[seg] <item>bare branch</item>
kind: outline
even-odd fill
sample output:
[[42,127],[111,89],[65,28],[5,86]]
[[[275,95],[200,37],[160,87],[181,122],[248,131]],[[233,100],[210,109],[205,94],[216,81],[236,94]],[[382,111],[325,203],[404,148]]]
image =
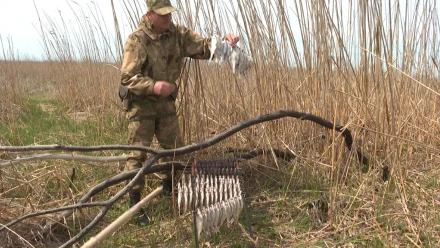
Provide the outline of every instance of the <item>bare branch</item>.
[[95,218],[76,235],[69,240],[61,246],[62,248],[66,247],[70,247],[82,238],[94,228],[98,223],[107,213],[114,204],[119,200],[131,189],[132,189],[136,182],[138,182],[140,179],[153,164],[162,157],[159,155],[153,155],[144,163],[142,168],[138,171],[131,181],[122,189],[112,197],[108,201],[108,205],[102,208]]
[[68,160],[84,161],[93,162],[102,162],[104,163],[126,161],[126,155],[118,156],[105,156],[101,157],[73,154],[56,154],[46,153],[44,154],[39,154],[22,157],[19,157],[15,159],[5,161],[0,163],[0,169],[8,167],[14,165],[30,161],[37,160],[57,159]]
[[[61,144],[34,146],[17,146],[13,147],[7,146],[0,146],[0,151],[15,152],[51,150],[82,151],[84,152],[89,151],[116,150],[131,150],[144,151],[156,155],[160,158],[170,156],[179,156],[203,149],[211,146],[248,127],[264,122],[270,121],[286,117],[292,117],[301,120],[309,120],[322,126],[329,129],[334,129],[343,135],[346,145],[349,150],[352,150],[353,140],[350,130],[340,125],[335,124],[315,115],[308,113],[299,112],[291,110],[281,110],[271,114],[262,115],[258,117],[247,120],[230,128],[219,134],[211,138],[201,142],[176,149],[160,150],[142,146],[118,145],[88,146],[89,147],[79,146],[70,146]],[[360,162],[367,166],[368,163],[368,158],[363,155],[360,151],[356,151]]]
[[162,191],[162,187],[159,187],[140,201],[119,217],[97,235],[89,239],[89,241],[85,243],[82,247],[83,248],[95,247],[96,246],[105,239],[111,235],[115,232],[123,225],[131,219],[135,214],[139,212],[142,206],[149,202],[152,198],[156,196]]

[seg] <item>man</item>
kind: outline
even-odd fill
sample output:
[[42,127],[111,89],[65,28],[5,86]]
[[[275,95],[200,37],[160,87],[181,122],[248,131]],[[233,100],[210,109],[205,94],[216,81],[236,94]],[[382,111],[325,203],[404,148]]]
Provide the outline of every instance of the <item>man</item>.
[[[174,102],[177,95],[177,88],[176,81],[180,75],[183,64],[183,59],[187,57],[195,59],[210,59],[210,38],[205,38],[181,25],[173,24],[171,13],[177,10],[171,5],[170,0],[147,0],[148,11],[141,19],[138,29],[131,33],[126,42],[121,70],[122,74],[121,79],[120,95],[123,100],[129,122],[128,128],[129,132],[128,144],[150,146],[154,134],[163,149],[173,149],[184,145],[180,130]],[[139,168],[146,159],[146,152],[132,152],[127,160],[125,170],[131,170]],[[132,190],[129,195],[131,207],[140,201],[141,193],[146,179],[142,179]],[[148,219],[143,210],[135,217],[139,225],[148,225]],[[233,47],[239,41],[239,37],[228,33],[225,38]],[[163,181],[164,191],[171,191],[171,178],[169,174]]]

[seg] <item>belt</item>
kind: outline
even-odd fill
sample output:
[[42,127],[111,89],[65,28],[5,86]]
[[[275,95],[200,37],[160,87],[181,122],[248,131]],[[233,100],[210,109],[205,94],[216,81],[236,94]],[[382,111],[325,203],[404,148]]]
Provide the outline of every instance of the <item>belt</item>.
[[165,114],[149,115],[134,116],[128,119],[129,122],[132,122],[144,120],[154,120],[160,118],[165,118],[169,117],[176,116],[176,113],[163,113]]

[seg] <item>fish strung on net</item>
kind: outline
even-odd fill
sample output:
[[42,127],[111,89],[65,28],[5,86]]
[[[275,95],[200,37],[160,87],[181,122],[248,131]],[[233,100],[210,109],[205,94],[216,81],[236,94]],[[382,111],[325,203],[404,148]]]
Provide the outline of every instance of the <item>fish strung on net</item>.
[[182,177],[182,181],[183,181],[182,185],[183,189],[183,214],[186,213],[188,205],[188,189],[187,184],[185,178],[185,174],[183,174]]
[[245,51],[237,46],[233,48],[226,40],[222,40],[219,36],[212,36],[211,38],[210,51],[211,55],[209,59],[218,63],[228,62],[231,66],[234,74],[245,75],[250,71],[253,61],[251,57],[245,53]]
[[178,208],[179,215],[181,212],[180,213],[181,209],[182,198],[183,192],[182,183],[180,179],[177,186],[178,188],[178,194],[177,198]]
[[196,225],[198,236],[199,238],[201,233],[202,232],[204,227],[203,224],[203,218],[202,214],[200,210],[200,208],[197,209],[196,220]]
[[219,60],[222,56],[222,51],[223,53],[222,46],[222,42],[220,37],[218,36],[212,36],[211,38],[210,49],[211,55],[209,60],[214,60],[215,62],[219,62]]
[[212,223],[213,229],[213,233],[215,233],[219,232],[218,219],[219,221],[220,215],[219,209],[217,204],[213,204],[215,205],[212,205],[213,216]]
[[208,213],[207,208],[203,207],[202,208],[201,212],[202,216],[202,221],[203,231],[207,234],[209,234],[208,223],[209,223],[208,220]]
[[212,211],[211,206],[208,206],[206,211],[207,213],[207,219],[206,223],[207,225],[205,229],[207,234],[211,234],[212,232]]
[[237,74],[243,75],[247,74],[247,72],[251,69],[252,63],[252,58],[245,53],[242,49],[238,47],[234,47],[230,56],[229,57],[229,61],[232,68],[234,74],[239,73]]
[[214,180],[211,174],[209,182],[210,183],[209,192],[209,199],[212,205],[213,203],[214,205]]
[[232,225],[230,225],[230,220],[232,219],[233,209],[232,200],[231,198],[226,201],[226,220],[227,226],[228,228]]
[[199,196],[200,188],[200,184],[199,186],[200,180],[198,173],[195,177],[195,195],[194,193],[195,197],[195,204],[194,204],[197,208],[198,204]]
[[192,202],[193,195],[192,186],[192,180],[191,176],[189,176],[188,181],[188,196],[189,194],[188,199],[188,205],[190,209],[192,205],[191,206]]
[[220,226],[223,225],[223,224],[227,218],[227,205],[226,201],[224,201],[220,203],[221,212],[220,225]]
[[211,194],[210,185],[210,177],[207,175],[205,186],[205,193],[206,191],[205,200],[205,205],[207,208],[210,204],[210,192]]
[[223,201],[224,189],[224,176],[222,176],[224,175],[220,176],[219,183],[219,201],[221,202]]
[[205,194],[205,175],[203,174],[201,175],[200,190],[200,206],[204,206]]

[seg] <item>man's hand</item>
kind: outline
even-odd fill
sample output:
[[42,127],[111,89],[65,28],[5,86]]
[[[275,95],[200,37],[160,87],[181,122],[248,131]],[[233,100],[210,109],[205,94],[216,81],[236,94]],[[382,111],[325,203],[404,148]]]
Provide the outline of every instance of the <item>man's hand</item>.
[[156,82],[154,85],[153,91],[155,95],[166,97],[168,97],[175,90],[176,86],[166,81],[156,81]]
[[225,36],[225,40],[226,40],[230,43],[232,47],[235,47],[237,43],[240,39],[239,36],[232,34],[228,34]]

